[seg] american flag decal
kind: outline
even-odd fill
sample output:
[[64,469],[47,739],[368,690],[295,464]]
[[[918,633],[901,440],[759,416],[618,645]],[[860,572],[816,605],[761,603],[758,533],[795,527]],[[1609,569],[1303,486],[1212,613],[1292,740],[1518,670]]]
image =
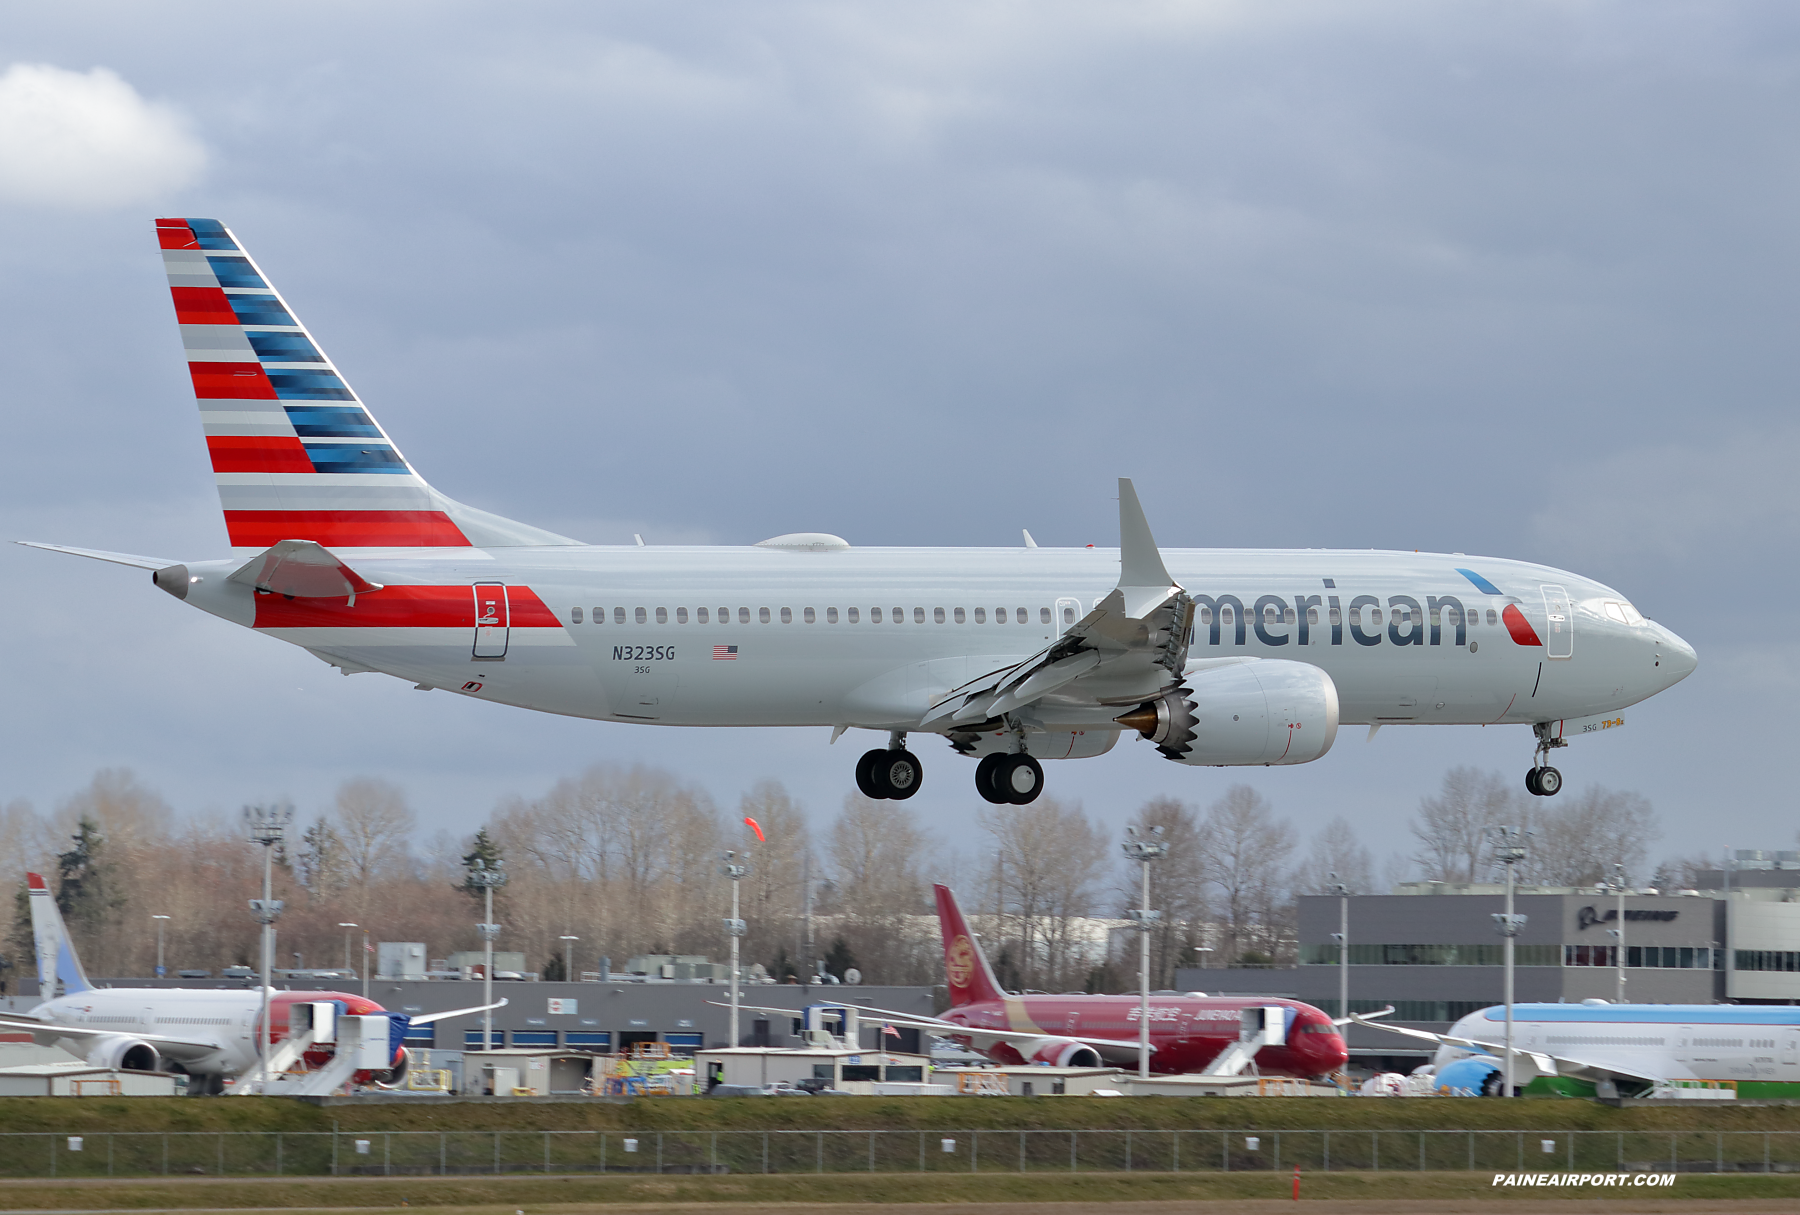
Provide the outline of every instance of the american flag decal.
[[712,654],[713,660],[736,660],[738,656],[738,645],[714,645]]

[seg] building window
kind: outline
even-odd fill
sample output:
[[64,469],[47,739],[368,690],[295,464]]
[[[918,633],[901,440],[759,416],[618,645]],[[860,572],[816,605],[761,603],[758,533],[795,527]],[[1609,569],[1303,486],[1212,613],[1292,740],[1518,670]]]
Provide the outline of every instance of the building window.
[[571,610],[571,622],[577,625],[582,624],[584,619],[583,608],[574,606]]

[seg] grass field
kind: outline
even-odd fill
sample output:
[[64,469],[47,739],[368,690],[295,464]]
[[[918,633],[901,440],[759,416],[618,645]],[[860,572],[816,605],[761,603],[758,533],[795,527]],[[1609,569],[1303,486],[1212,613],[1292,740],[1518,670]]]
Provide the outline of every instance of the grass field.
[[[539,1212],[590,1207],[756,1206],[940,1204],[1027,1204],[1216,1203],[1291,1199],[1292,1175],[1266,1173],[1203,1177],[1163,1174],[1059,1178],[995,1176],[919,1177],[911,1175],[645,1178],[418,1179],[285,1179],[278,1181],[0,1182],[0,1206],[12,1211],[35,1210],[454,1208]],[[1450,1209],[1475,1204],[1542,1205],[1547,1198],[1556,1203],[1628,1202],[1634,1211],[1659,1207],[1691,1211],[1706,1203],[1754,1203],[1766,1210],[1800,1209],[1800,1176],[1725,1177],[1683,1176],[1674,1187],[1652,1191],[1544,1190],[1494,1187],[1492,1174],[1431,1173],[1423,1174],[1315,1174],[1302,1176],[1302,1200],[1338,1204],[1378,1204],[1371,1209]]]
[[284,1098],[0,1098],[0,1133],[37,1132],[284,1131],[527,1131],[560,1130],[633,1131],[1170,1129],[1493,1130],[1563,1130],[1685,1133],[1725,1131],[1800,1132],[1800,1106],[1687,1105],[1617,1109],[1575,1099],[1500,1100],[1267,1098],[828,1098],[730,1099],[646,1098],[628,1102],[497,1103],[419,1100],[415,1103],[317,1106]]

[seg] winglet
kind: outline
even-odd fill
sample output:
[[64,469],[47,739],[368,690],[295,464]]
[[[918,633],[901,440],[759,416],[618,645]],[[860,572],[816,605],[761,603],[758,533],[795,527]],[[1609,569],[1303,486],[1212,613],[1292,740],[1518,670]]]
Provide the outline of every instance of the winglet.
[[1118,480],[1120,509],[1121,561],[1120,587],[1167,587],[1173,584],[1153,537],[1146,517],[1132,482],[1128,477]]

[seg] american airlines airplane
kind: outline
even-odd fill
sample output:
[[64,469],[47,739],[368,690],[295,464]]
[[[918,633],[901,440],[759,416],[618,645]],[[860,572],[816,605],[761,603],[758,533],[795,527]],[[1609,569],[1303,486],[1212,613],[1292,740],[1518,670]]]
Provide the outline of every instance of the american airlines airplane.
[[[26,1015],[0,1012],[0,1031],[29,1031],[40,1045],[58,1045],[100,1067],[147,1071],[168,1071],[191,1076],[189,1095],[214,1095],[223,1092],[226,1080],[258,1068],[258,1043],[265,993],[262,989],[99,988],[89,980],[44,877],[29,872],[27,885],[42,1003]],[[269,990],[268,1043],[281,1042],[289,1033],[292,1004],[331,1001],[346,1016],[384,1016],[390,1019],[388,1070],[356,1072],[357,1083],[392,1083],[404,1075],[408,1058],[402,1043],[407,1027],[483,1011],[481,1007],[417,1016],[388,1012],[379,1004],[352,993],[324,991],[277,991]],[[312,1068],[321,1065],[332,1052],[323,1047],[302,1056]]]
[[[1726,1085],[1743,1099],[1800,1097],[1800,1007],[1769,1005],[1614,1004],[1599,999],[1577,1004],[1530,1003],[1514,1004],[1514,1086],[1527,1091],[1610,1098],[1644,1096],[1661,1083],[1686,1081]],[[1459,1095],[1502,1096],[1504,1085],[1500,1055],[1504,1048],[1504,1006],[1493,1006],[1463,1017],[1444,1035],[1353,1016],[1349,1019],[1391,1032],[1437,1043],[1435,1079],[1438,1086]]]
[[[966,920],[952,890],[941,884],[934,886],[951,1008],[941,1017],[919,1017],[851,1005],[869,1018],[892,1026],[915,1028],[968,1045],[999,1064],[1086,1067],[1137,1064],[1143,1008],[1140,995],[1009,993],[1002,988]],[[1149,1071],[1155,1074],[1187,1074],[1216,1066],[1227,1051],[1237,1051],[1227,1075],[1254,1066],[1256,1073],[1324,1080],[1340,1070],[1349,1059],[1338,1025],[1320,1009],[1297,1001],[1270,997],[1225,997],[1163,992],[1149,997]],[[1247,1040],[1239,1036],[1249,1012],[1266,1032]],[[750,1011],[792,1016],[792,1009],[750,1007]]]
[[971,761],[977,793],[992,803],[1031,803],[1045,786],[1041,761],[1100,756],[1130,731],[1175,763],[1203,766],[1299,764],[1324,756],[1342,724],[1519,724],[1534,731],[1529,791],[1554,795],[1563,779],[1547,758],[1570,737],[1621,726],[1622,710],[1680,681],[1696,667],[1694,650],[1606,585],[1549,566],[1458,554],[1323,550],[1159,550],[1130,480],[1119,481],[1120,549],[1005,549],[858,548],[829,533],[795,532],[745,547],[594,546],[464,505],[441,494],[409,463],[231,232],[214,219],[155,221],[232,552],[202,561],[35,545],[150,570],[155,585],[197,609],[305,649],[346,673],[381,672],[455,695],[593,720],[679,726],[819,726],[887,735],[856,762],[856,784],[870,798],[911,798],[925,777],[908,737],[934,734]]

